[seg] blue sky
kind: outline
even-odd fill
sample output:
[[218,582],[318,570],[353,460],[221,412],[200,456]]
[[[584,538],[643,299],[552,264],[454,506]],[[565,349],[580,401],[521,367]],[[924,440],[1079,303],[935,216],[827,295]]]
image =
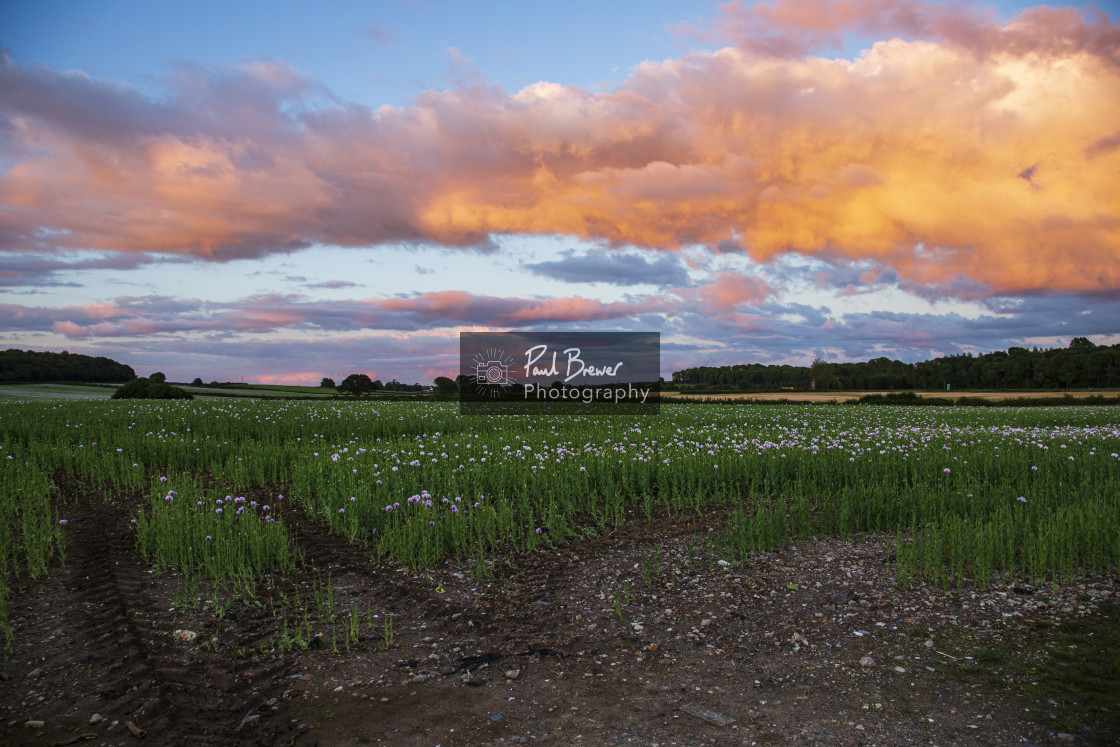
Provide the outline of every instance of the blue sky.
[[493,329],[642,329],[662,332],[665,376],[686,365],[927,357],[1024,345],[1065,345],[1072,336],[1120,342],[1120,198],[1114,174],[1120,171],[1116,13],[1077,7],[951,5],[906,0],[783,0],[771,3],[342,3],[314,7],[291,3],[9,3],[0,8],[0,272],[0,345],[103,354],[170,378],[307,382],[360,370],[379,378],[424,382],[455,367],[458,331]]

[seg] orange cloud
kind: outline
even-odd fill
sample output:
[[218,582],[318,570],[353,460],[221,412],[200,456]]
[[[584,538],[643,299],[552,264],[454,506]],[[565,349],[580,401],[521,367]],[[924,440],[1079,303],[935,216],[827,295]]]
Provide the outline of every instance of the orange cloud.
[[[788,252],[874,261],[913,285],[968,282],[995,291],[1120,289],[1120,152],[1116,102],[1120,100],[1120,27],[1105,17],[1088,18],[1071,9],[1032,9],[1003,25],[974,10],[912,0],[779,0],[773,3],[725,6],[717,31],[738,45],[639,67],[618,90],[602,93],[542,82],[512,94],[483,84],[423,93],[411,108],[293,107],[313,86],[283,65],[255,65],[236,71],[205,71],[170,102],[155,102],[116,84],[0,63],[0,107],[9,127],[0,149],[12,165],[0,178],[0,239],[7,250],[82,249],[170,252],[224,259],[327,243],[352,246],[416,239],[456,246],[484,245],[495,234],[556,234],[664,249],[735,241],[760,262]],[[847,31],[888,36],[853,61],[806,54],[838,42]],[[707,296],[721,309],[731,297],[721,287]],[[218,123],[203,113],[229,110]]]

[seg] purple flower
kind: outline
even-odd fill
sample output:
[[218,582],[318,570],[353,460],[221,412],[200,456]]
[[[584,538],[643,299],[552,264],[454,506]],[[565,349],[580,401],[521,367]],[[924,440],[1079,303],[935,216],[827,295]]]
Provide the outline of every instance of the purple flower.
[[542,529],[538,527],[535,531],[537,535],[542,533]]
[[216,510],[215,508],[215,513],[220,515],[221,513],[222,515],[223,511],[221,508],[217,508]]
[[434,526],[435,524],[435,522],[433,521],[429,521],[429,526]]
[[206,541],[211,541],[212,539],[213,538],[209,535],[206,535],[205,538]]
[[1020,502],[1026,503],[1027,501],[1025,497],[1019,495],[1018,500]]
[[166,476],[161,476],[160,479],[161,482],[165,483],[167,480]]
[[943,471],[943,473],[948,474],[951,472],[950,468],[944,468]]
[[264,512],[268,512],[270,510],[270,506],[268,505],[263,505],[262,507],[262,511]]
[[345,509],[340,507],[339,512],[340,515],[345,513]]
[[386,505],[385,509],[387,513],[393,511],[394,507],[393,505]]
[[68,524],[68,520],[66,519],[60,519],[59,522],[60,525],[64,526]]

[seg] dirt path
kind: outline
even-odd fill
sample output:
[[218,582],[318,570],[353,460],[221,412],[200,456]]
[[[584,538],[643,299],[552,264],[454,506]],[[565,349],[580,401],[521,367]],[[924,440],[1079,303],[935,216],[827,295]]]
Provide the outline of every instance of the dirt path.
[[[1046,588],[1002,584],[983,590],[898,589],[883,540],[812,541],[726,567],[706,551],[704,540],[723,512],[640,522],[610,534],[532,554],[499,558],[484,579],[468,563],[450,562],[422,572],[371,562],[367,552],[329,534],[310,518],[291,508],[284,517],[306,559],[302,568],[258,589],[258,604],[227,609],[223,615],[176,606],[175,578],[154,574],[134,555],[126,510],[84,497],[70,511],[67,566],[14,595],[16,641],[0,696],[6,716],[0,728],[3,744],[140,744],[126,725],[131,722],[150,744],[585,744],[910,744],[1112,743],[1112,721],[1069,693],[1035,687],[1058,621],[1099,621],[1120,587],[1111,577]],[[348,648],[339,642],[345,623],[313,619],[314,636],[307,651],[271,651],[282,624],[277,601],[300,594],[309,607],[313,587],[328,576],[340,622],[356,609],[362,634]],[[192,642],[175,639],[182,628],[199,634]]]

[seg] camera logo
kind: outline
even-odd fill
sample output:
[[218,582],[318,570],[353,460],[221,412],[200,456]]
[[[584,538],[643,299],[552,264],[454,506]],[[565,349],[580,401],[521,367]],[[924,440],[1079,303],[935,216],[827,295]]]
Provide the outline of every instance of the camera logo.
[[474,356],[475,371],[475,381],[477,388],[492,398],[496,399],[501,398],[509,390],[513,383],[510,376],[510,369],[513,364],[513,358],[501,349],[493,348],[479,353]]
[[507,386],[511,383],[509,379],[509,365],[499,359],[477,363],[476,376],[480,383],[491,385]]

